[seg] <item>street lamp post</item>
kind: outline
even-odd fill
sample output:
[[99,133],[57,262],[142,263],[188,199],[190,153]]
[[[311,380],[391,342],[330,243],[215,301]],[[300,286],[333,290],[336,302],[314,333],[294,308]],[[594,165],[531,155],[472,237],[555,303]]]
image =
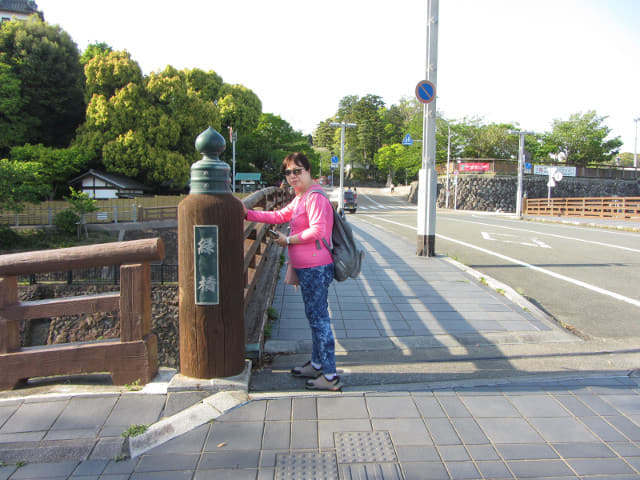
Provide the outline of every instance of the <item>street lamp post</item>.
[[[428,103],[423,102],[423,138],[422,165],[419,174],[417,232],[417,256],[435,257],[437,177],[435,160],[436,152],[435,142],[436,118],[436,100],[438,37],[439,9],[439,0],[428,0],[427,5],[428,14],[427,25],[426,61],[426,79],[433,87],[434,92],[433,99]],[[418,88],[415,93],[418,95]]]
[[635,125],[635,134],[634,155],[634,168],[638,168],[638,162],[637,143],[638,123],[640,121],[640,117],[634,119]]
[[447,156],[447,160],[446,183],[446,208],[449,208],[449,202],[450,188],[449,181],[450,161],[451,131],[449,123],[447,124],[448,130],[448,135]]
[[535,132],[527,131],[515,131],[509,130],[508,133],[510,134],[519,135],[518,167],[518,180],[516,202],[516,216],[521,218],[522,214],[522,207],[523,185],[523,177],[524,155],[524,139],[526,135],[533,135]]
[[341,127],[341,139],[340,162],[340,175],[338,207],[338,212],[342,214],[344,211],[344,197],[343,193],[344,179],[344,154],[345,132],[345,128],[353,128],[358,126],[354,123],[348,123],[342,122],[340,123],[330,123],[330,126],[335,127]]
[[230,140],[232,143],[232,192],[235,193],[236,191],[236,160],[235,158],[236,154],[236,150],[237,132],[233,132],[233,127],[230,126],[228,127]]

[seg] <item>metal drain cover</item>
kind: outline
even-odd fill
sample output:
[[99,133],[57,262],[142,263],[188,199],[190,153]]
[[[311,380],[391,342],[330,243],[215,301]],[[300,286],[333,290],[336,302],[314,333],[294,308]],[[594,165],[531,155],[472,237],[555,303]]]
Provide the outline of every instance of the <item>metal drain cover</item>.
[[334,453],[294,453],[292,454],[278,454],[276,458],[275,480],[339,480],[336,459]]
[[334,437],[336,452],[339,464],[364,463],[394,463],[398,461],[393,447],[389,433],[385,431],[375,431],[373,432],[335,432]]

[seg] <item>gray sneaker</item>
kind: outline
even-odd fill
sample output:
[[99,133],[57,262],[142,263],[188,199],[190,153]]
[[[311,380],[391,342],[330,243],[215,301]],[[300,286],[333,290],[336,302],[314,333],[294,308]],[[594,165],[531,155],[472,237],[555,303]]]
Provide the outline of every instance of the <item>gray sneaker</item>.
[[340,377],[336,376],[331,380],[327,380],[325,376],[322,375],[315,379],[307,380],[305,385],[306,389],[315,390],[341,391],[343,385],[340,381]]
[[315,369],[311,363],[311,361],[309,361],[300,367],[294,367],[291,371],[291,375],[297,377],[302,377],[314,379],[322,375],[322,369]]

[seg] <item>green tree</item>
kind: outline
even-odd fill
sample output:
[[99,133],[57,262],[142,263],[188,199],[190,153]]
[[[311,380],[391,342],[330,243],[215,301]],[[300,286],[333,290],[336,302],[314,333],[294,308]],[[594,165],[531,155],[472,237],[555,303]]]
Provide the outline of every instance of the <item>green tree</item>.
[[552,131],[543,136],[542,141],[541,153],[553,154],[564,153],[566,162],[577,165],[585,165],[589,163],[604,163],[610,161],[614,155],[618,153],[622,143],[619,137],[606,140],[611,131],[604,123],[607,117],[598,116],[593,109],[583,114],[579,113],[573,114],[566,120],[555,119],[552,124]]
[[[9,88],[10,93],[16,95],[18,84],[20,101],[9,101],[9,111],[19,105],[19,114],[14,118],[19,124],[14,127],[11,132],[14,136],[3,141],[4,147],[30,143],[41,143],[47,146],[66,147],[74,136],[77,126],[83,121],[85,106],[83,94],[84,75],[79,60],[79,53],[76,45],[65,31],[59,27],[47,24],[35,15],[26,20],[4,22],[0,30],[0,63],[10,68],[12,82]],[[0,71],[0,75],[8,73],[5,67]],[[5,112],[1,111],[0,118],[5,117]]]
[[82,54],[80,58],[80,63],[85,66],[90,60],[99,55],[104,56],[113,51],[113,48],[107,44],[103,42],[96,42],[98,43],[89,44]]
[[0,209],[10,210],[18,212],[22,210],[25,202],[35,203],[43,199],[49,192],[49,185],[41,178],[40,174],[41,164],[34,162],[17,162],[4,159],[0,159]]
[[[194,146],[194,141],[198,134],[209,126],[220,130],[219,114],[214,102],[203,99],[201,94],[189,86],[186,72],[167,67],[163,72],[150,74],[141,84],[130,82],[122,88],[118,88],[110,98],[100,94],[94,94],[87,108],[87,121],[80,130],[76,144],[83,147],[91,154],[92,164],[102,164],[107,171],[124,174],[161,191],[182,191],[188,181],[190,165],[199,158]],[[119,57],[109,55],[115,62]]]
[[41,144],[35,145],[25,144],[27,145],[13,147],[11,150],[10,159],[17,162],[30,163],[36,163],[40,165],[39,170],[39,175],[43,182],[50,185],[52,198],[59,197],[62,192],[66,191],[68,181],[73,177],[77,175],[87,168],[88,162],[88,157],[86,152],[80,147],[71,147],[63,149],[58,149],[50,147],[46,147]]
[[86,78],[85,93],[85,98],[88,103],[95,94],[109,98],[114,95],[117,90],[131,83],[138,84],[143,84],[143,79],[142,72],[137,62],[133,60],[128,52],[124,51],[113,51],[97,54],[88,60],[84,66],[84,70]]
[[6,155],[10,147],[13,143],[18,142],[25,138],[29,124],[21,118],[22,109],[25,105],[25,101],[21,94],[21,82],[11,70],[10,66],[0,62],[0,155]]
[[312,166],[312,172],[315,176],[319,171],[318,164],[320,156],[309,145],[306,137],[300,131],[295,131],[289,123],[277,115],[269,113],[263,113],[257,126],[250,135],[239,136],[238,145],[237,166],[236,171],[257,171],[263,173],[263,181],[272,184],[280,181],[280,167],[285,156],[290,153],[295,151],[304,153],[309,159]]
[[259,98],[253,91],[242,85],[234,85],[224,84],[220,90],[218,102],[218,107],[221,119],[221,126],[224,132],[230,125],[239,135],[251,133],[257,126],[262,112],[262,104]]

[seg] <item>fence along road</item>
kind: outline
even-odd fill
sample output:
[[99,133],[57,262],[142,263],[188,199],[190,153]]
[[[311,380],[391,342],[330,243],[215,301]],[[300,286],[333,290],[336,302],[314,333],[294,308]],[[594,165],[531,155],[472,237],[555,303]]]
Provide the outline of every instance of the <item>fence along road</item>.
[[[589,337],[619,338],[640,337],[640,324],[636,321],[640,314],[640,293],[637,288],[640,282],[640,233],[615,231],[556,224],[523,222],[509,217],[439,210],[437,218],[437,234],[436,253],[447,254],[471,267],[516,289],[534,301],[560,322]],[[415,238],[415,212],[387,209],[374,211],[362,210],[358,217],[412,240]],[[378,204],[385,204],[385,195],[371,196]]]

